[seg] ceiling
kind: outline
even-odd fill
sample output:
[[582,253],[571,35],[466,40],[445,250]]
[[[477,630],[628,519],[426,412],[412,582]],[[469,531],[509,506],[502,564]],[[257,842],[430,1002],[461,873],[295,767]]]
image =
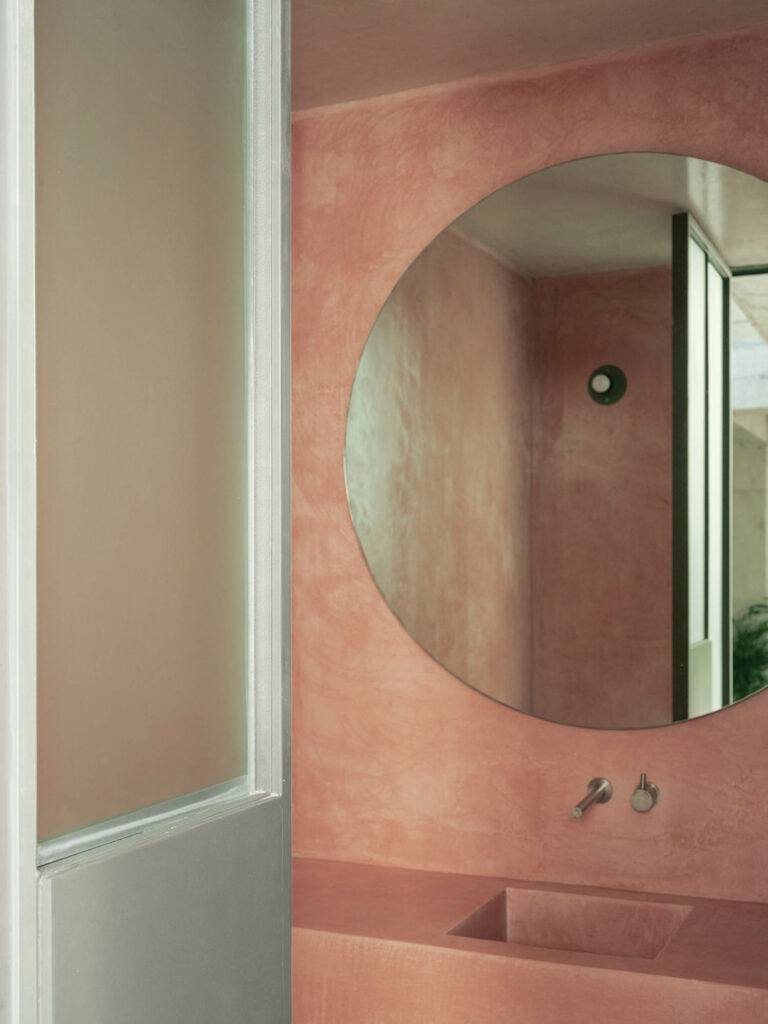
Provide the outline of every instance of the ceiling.
[[455,220],[452,227],[527,277],[550,276],[671,265],[671,218],[674,213],[689,211],[731,268],[768,264],[768,183],[723,165],[688,157],[653,153],[631,153],[597,156],[557,165],[519,180],[495,192]]
[[722,32],[768,21],[767,0],[292,0],[292,68],[294,109],[305,109],[376,96],[469,77],[560,62],[689,35]]
[[[592,157],[557,165],[516,181],[485,198],[452,223],[451,228],[526,276],[535,278],[665,266],[671,266],[672,215],[688,210],[729,267],[768,267],[768,183],[721,164],[688,157],[650,153],[628,153]],[[763,344],[768,337],[768,273],[732,278],[732,294],[743,316],[732,323],[742,341]]]

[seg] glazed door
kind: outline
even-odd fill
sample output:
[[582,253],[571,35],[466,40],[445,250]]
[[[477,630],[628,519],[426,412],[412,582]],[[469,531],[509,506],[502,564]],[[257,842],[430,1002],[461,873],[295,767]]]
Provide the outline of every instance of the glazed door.
[[730,374],[729,315],[730,271],[689,213],[673,217],[674,389],[674,614],[674,719],[684,719],[717,710],[730,701],[731,652],[730,605],[730,428],[729,385]]
[[290,1011],[287,194],[288,139],[287,12],[282,0],[141,0],[127,5],[120,0],[3,0],[3,283],[6,313],[2,340],[4,504],[2,516],[5,651],[3,683],[3,837],[0,849],[8,885],[1,890],[0,1022],[18,1024],[195,1024],[288,1024]]

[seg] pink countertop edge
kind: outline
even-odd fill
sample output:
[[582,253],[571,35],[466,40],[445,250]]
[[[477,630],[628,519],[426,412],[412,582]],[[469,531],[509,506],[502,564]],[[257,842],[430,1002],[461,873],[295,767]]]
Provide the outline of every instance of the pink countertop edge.
[[[476,953],[534,964],[567,965],[762,989],[768,989],[768,904],[628,892],[603,888],[394,868],[324,860],[294,859],[294,928],[433,947],[467,953]],[[554,950],[457,936],[446,933],[502,889],[516,887],[686,906],[693,908],[679,929],[655,958],[639,958]]]

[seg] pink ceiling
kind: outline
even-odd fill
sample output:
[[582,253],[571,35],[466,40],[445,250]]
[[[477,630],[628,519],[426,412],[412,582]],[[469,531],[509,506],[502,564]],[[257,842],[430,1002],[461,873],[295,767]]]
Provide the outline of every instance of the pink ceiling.
[[694,34],[722,32],[768,21],[768,0],[293,0],[293,100],[295,109],[317,107],[479,75],[553,63]]

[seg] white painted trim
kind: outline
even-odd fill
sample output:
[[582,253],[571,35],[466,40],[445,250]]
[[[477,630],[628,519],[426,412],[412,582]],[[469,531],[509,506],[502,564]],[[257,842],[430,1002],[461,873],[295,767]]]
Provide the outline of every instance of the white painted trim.
[[85,849],[75,855],[40,866],[38,873],[41,892],[45,891],[47,884],[61,875],[90,866],[120,859],[136,851],[153,848],[170,836],[201,828],[220,820],[233,819],[242,814],[251,811],[258,806],[279,801],[279,797],[262,793],[257,799],[250,795],[233,797],[226,801],[213,800],[198,809],[186,810],[183,815],[171,820],[153,822],[152,826],[132,833],[115,842],[103,844]]
[[[144,832],[158,825],[168,826],[190,812],[204,811],[228,802],[254,796],[251,792],[248,776],[238,778],[144,808],[40,842],[38,846],[37,862],[39,866],[47,865],[101,846]],[[249,802],[258,802],[257,796]],[[262,800],[268,795],[261,794]]]
[[252,704],[249,720],[252,780],[255,789],[280,795],[287,780],[287,761],[282,740],[289,713],[290,638],[289,487],[290,406],[289,279],[290,261],[289,208],[290,126],[288,67],[289,9],[287,0],[248,0],[249,69],[247,116],[251,129],[247,136],[247,190],[249,215],[247,237],[247,316],[249,341],[250,477],[250,538],[251,621],[249,658]]
[[0,926],[7,956],[0,958],[0,985],[7,1000],[0,1000],[0,1021],[12,1024],[32,1024],[36,1019],[36,877],[35,864],[36,826],[36,714],[35,481],[34,123],[33,0],[2,0],[0,37],[0,179],[2,183],[2,211],[0,215],[0,274],[3,306],[0,369],[2,413],[0,452],[3,498],[0,504],[0,648],[5,652],[0,670],[0,751],[2,776],[0,857],[4,877],[0,884]]

